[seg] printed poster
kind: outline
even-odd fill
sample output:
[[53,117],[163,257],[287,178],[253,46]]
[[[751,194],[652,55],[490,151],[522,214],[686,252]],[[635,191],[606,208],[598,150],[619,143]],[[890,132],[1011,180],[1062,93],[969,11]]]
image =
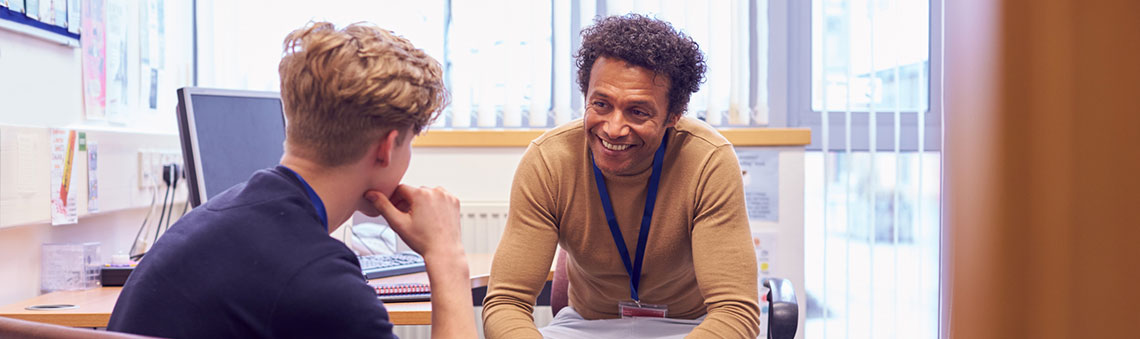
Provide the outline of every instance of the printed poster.
[[775,150],[753,149],[737,149],[739,162],[742,172],[746,202],[749,219],[774,222],[778,222],[779,200],[779,194],[778,161],[779,151]]
[[73,169],[75,163],[74,159],[78,150],[77,134],[75,130],[52,129],[50,133],[51,157],[51,207],[52,225],[73,224],[77,222],[77,205],[75,189],[71,188],[73,183],[78,183],[75,179],[76,173]]
[[130,96],[128,88],[129,83],[128,76],[128,26],[127,22],[129,1],[121,0],[108,0],[104,2],[106,15],[103,23],[105,27],[105,58],[106,62],[105,71],[106,96],[105,103],[107,120],[118,123],[124,123],[130,107],[129,100]]
[[9,0],[8,2],[8,6],[11,11],[19,13],[23,13],[25,12],[25,8],[24,1],[22,0]]
[[85,109],[87,120],[102,120],[106,118],[106,42],[104,0],[87,0],[82,8],[81,35],[82,64]]

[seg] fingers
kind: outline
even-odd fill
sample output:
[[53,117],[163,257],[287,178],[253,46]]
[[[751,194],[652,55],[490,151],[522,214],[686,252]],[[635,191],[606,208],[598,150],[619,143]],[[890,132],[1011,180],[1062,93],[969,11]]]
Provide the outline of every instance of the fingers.
[[406,220],[408,217],[406,211],[397,208],[389,198],[379,191],[367,191],[364,198],[368,199],[384,218],[390,222],[398,222]]

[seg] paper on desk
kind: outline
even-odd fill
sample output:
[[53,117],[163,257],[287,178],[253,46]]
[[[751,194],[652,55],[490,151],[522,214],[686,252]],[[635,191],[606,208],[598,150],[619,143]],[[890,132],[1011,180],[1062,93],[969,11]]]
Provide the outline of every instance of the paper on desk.
[[50,133],[51,147],[51,196],[52,202],[51,207],[52,225],[73,224],[77,222],[77,211],[76,190],[72,189],[71,184],[76,183],[74,179],[77,171],[73,171],[74,160],[77,152],[77,134],[75,130],[52,129]]
[[778,161],[779,151],[775,150],[753,149],[743,149],[737,148],[737,154],[743,177],[745,196],[749,219],[774,222],[778,222],[779,198],[779,192]]

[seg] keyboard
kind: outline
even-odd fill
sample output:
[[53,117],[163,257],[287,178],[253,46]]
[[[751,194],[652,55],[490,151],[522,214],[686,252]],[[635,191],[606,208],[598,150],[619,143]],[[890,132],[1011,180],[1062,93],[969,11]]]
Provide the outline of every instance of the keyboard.
[[359,261],[364,275],[367,279],[373,279],[412,273],[423,272],[426,270],[423,258],[419,255],[413,252],[401,252],[392,254],[358,256]]

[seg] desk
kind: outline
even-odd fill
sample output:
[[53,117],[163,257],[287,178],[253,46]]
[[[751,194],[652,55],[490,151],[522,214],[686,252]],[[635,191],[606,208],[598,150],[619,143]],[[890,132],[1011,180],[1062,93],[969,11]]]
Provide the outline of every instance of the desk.
[[[0,307],[0,316],[31,321],[74,327],[106,327],[122,287],[103,287],[81,291],[64,291],[54,292]],[[429,325],[431,317],[431,302],[404,302],[402,303],[385,303],[391,322],[397,325]],[[488,284],[491,263],[493,254],[469,254],[468,258],[472,289],[484,287]],[[428,283],[428,278],[425,272],[416,273],[370,280],[375,283]],[[79,308],[64,310],[40,311],[25,310],[25,307],[46,304],[74,304]],[[548,276],[548,282],[552,277],[552,271]]]

